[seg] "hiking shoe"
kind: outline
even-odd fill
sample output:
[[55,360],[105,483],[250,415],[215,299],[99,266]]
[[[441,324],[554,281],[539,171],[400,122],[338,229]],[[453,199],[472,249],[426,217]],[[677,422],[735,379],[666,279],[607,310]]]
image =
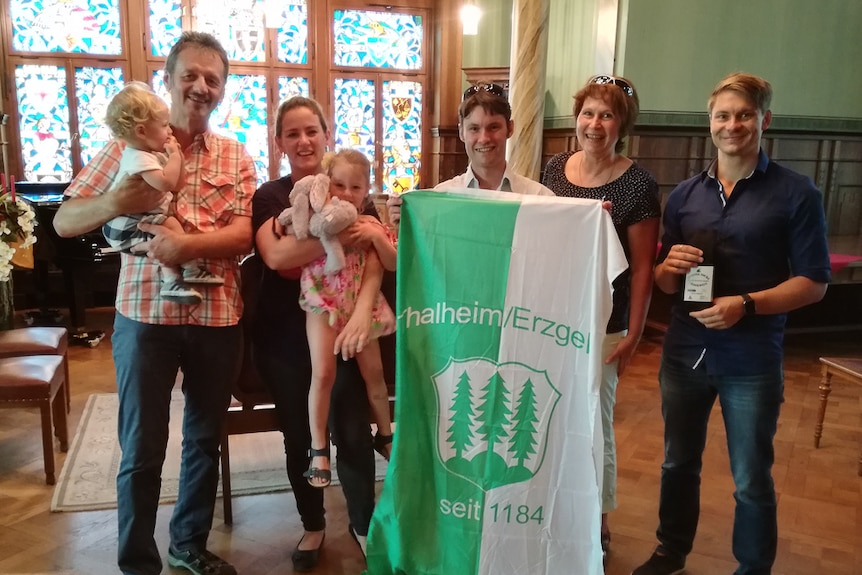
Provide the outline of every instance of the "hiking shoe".
[[182,273],[182,278],[185,283],[193,284],[216,285],[224,285],[224,278],[213,274],[204,268],[183,268]]
[[684,558],[680,558],[669,555],[662,555],[655,551],[646,563],[633,570],[632,575],[674,575],[682,573],[685,569],[685,562]]
[[177,551],[169,547],[168,556],[168,563],[170,567],[185,569],[196,575],[237,575],[237,571],[233,566],[214,554],[206,550],[201,551],[193,549],[182,551]]
[[168,301],[181,304],[192,305],[201,303],[202,297],[200,293],[196,290],[187,286],[183,283],[179,281],[170,281],[162,284],[160,291],[160,297]]

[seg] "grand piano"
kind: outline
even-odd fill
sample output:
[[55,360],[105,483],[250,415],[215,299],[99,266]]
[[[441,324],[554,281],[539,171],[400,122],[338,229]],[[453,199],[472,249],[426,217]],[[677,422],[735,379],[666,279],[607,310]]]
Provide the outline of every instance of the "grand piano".
[[34,269],[32,273],[33,293],[38,311],[28,312],[25,318],[29,324],[63,324],[62,314],[49,306],[52,301],[52,277],[58,269],[62,273],[63,287],[61,298],[53,300],[68,308],[71,325],[70,334],[72,342],[93,347],[104,337],[104,331],[87,329],[85,316],[88,305],[92,305],[94,291],[101,286],[115,293],[117,279],[119,271],[119,256],[115,253],[103,253],[103,248],[109,247],[99,229],[73,238],[61,238],[53,228],[53,218],[63,200],[63,194],[69,182],[16,182],[16,193],[33,205],[38,224],[36,228],[37,242],[34,246]]

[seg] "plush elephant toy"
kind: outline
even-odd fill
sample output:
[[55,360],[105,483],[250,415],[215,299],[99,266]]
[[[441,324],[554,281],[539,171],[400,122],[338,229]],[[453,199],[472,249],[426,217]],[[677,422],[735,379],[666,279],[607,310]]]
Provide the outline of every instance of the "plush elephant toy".
[[358,211],[352,203],[329,196],[330,180],[325,174],[308,175],[297,182],[290,194],[291,207],[284,210],[276,220],[286,228],[292,224],[294,235],[299,239],[305,239],[310,235],[318,238],[323,246],[326,254],[324,273],[332,275],[345,267],[345,254],[337,235],[357,219]]

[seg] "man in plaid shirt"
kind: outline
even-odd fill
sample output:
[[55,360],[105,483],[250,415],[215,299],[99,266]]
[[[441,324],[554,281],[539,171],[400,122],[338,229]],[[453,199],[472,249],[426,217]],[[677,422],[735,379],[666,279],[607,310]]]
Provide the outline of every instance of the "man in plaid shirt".
[[[252,159],[238,142],[209,132],[209,117],[224,96],[229,63],[224,48],[209,34],[186,31],[173,47],[166,61],[164,79],[171,96],[170,125],[184,156],[185,173],[177,187],[172,211],[186,233],[174,233],[165,226],[141,224],[141,229],[155,236],[147,243],[147,258],[122,253],[112,345],[120,403],[118,433],[123,454],[117,480],[118,502],[118,564],[123,574],[159,574],[163,563],[154,538],[162,466],[167,445],[170,396],[180,369],[183,374],[182,390],[185,396],[184,437],[178,498],[170,522],[169,564],[198,574],[235,575],[236,569],[206,549],[216,497],[221,429],[241,354],[239,258],[252,250],[251,199],[257,183]],[[107,145],[80,173],[66,191],[67,197],[53,220],[58,234],[68,238],[97,228],[120,214],[148,212],[158,206],[164,195],[132,177],[112,193],[106,193],[118,169],[123,143],[115,141]],[[200,305],[183,305],[160,298],[159,264],[176,266],[193,259],[202,259],[208,268],[224,278],[224,285],[207,289]]]

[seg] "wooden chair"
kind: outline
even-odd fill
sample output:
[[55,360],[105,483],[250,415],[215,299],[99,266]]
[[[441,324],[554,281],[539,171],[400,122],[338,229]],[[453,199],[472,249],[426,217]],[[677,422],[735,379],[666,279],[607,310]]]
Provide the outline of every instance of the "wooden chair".
[[63,365],[66,384],[64,388],[64,392],[67,414],[70,410],[70,385],[68,355],[68,334],[65,327],[27,327],[23,328],[0,331],[0,358],[16,357],[38,355],[59,355],[63,357]]
[[271,395],[259,377],[252,361],[252,311],[256,305],[260,279],[263,272],[264,264],[258,255],[249,255],[241,263],[241,277],[242,295],[246,310],[241,321],[243,336],[243,352],[240,370],[232,390],[232,394],[236,401],[232,402],[225,418],[221,443],[221,472],[224,522],[229,525],[233,523],[231,495],[229,437],[233,435],[262,432],[277,431],[279,427]]
[[[814,434],[814,447],[819,449],[828,397],[832,389],[832,376],[836,375],[843,379],[862,385],[862,358],[847,358],[821,357],[819,360],[821,364],[820,403],[819,412]],[[861,455],[858,464],[857,474],[862,477],[862,457]]]
[[44,464],[47,485],[55,485],[55,463],[53,449],[53,435],[58,436],[61,452],[68,451],[68,431],[66,413],[66,372],[63,367],[64,359],[61,355],[35,355],[29,356],[0,359],[0,408],[29,408],[38,407],[41,412],[41,421]]

